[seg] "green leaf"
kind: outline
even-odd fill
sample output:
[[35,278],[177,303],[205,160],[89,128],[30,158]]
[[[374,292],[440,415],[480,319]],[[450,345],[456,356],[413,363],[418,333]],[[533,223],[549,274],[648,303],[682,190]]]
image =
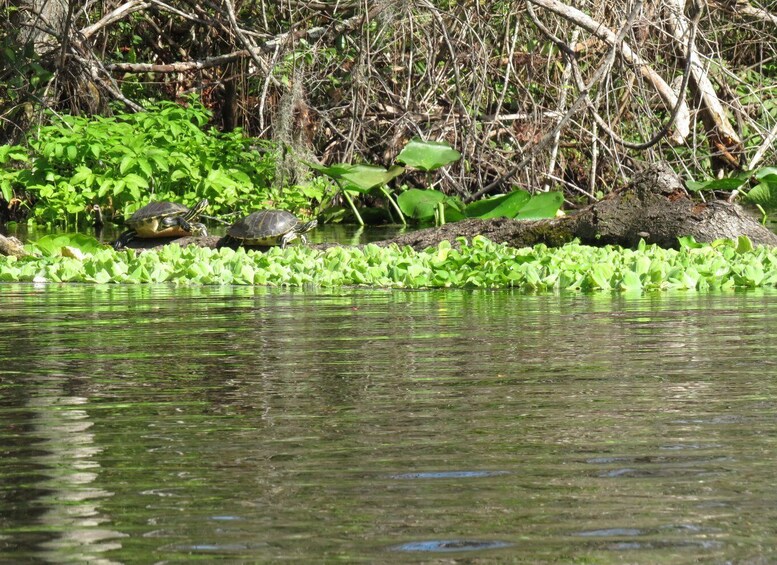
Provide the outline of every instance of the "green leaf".
[[128,186],[133,186],[145,188],[149,188],[149,184],[147,180],[140,176],[134,173],[130,173],[123,178]]
[[8,179],[2,179],[0,182],[0,191],[4,200],[7,202],[11,201],[13,197],[13,192],[12,188],[11,183]]
[[755,250],[751,240],[745,235],[739,235],[737,241],[736,252],[740,254],[749,252]]
[[556,214],[563,204],[563,194],[560,192],[545,192],[534,195],[531,199],[520,211],[514,218],[520,220],[554,218]]
[[137,161],[139,166],[143,173],[145,173],[147,177],[151,177],[153,172],[152,166],[149,161],[145,158],[140,157]]
[[[777,176],[777,167],[763,167],[753,172],[753,176],[758,179],[761,179],[768,176]],[[741,174],[736,176],[743,176]]]
[[326,166],[311,162],[303,161],[303,163],[312,169],[329,177],[335,179],[339,179],[353,168],[353,165],[343,163],[339,163],[328,166]]
[[425,171],[429,171],[437,169],[460,159],[461,154],[446,143],[442,142],[425,141],[415,138],[406,145],[397,157],[397,161],[404,163],[408,166],[420,169]]
[[105,247],[95,238],[86,234],[76,233],[68,234],[50,235],[44,236],[33,242],[31,242],[33,247],[47,256],[59,256],[63,246],[75,247],[86,253],[94,253]]
[[133,166],[136,162],[134,155],[130,155],[128,154],[123,157],[121,161],[119,166],[119,170],[120,174],[125,174],[126,171]]
[[375,187],[386,184],[391,180],[403,172],[404,168],[400,166],[393,166],[388,170],[382,167],[371,165],[353,165],[348,172],[342,173],[342,179],[349,184],[349,188],[353,188],[360,192],[365,192]]
[[467,206],[465,212],[468,217],[477,217],[485,219],[501,217],[514,218],[526,205],[532,198],[529,192],[522,189],[518,189],[508,194],[485,200],[475,202]]
[[732,177],[731,178],[715,179],[704,181],[686,181],[686,189],[693,191],[710,190],[731,191],[739,188],[747,180],[742,178]]
[[420,220],[433,218],[438,204],[445,201],[447,197],[441,192],[434,190],[410,189],[398,195],[397,202],[404,215]]
[[610,281],[613,275],[613,267],[606,263],[599,263],[594,265],[591,271],[591,276],[597,287],[603,290],[607,290],[611,288]]
[[693,236],[683,236],[677,238],[681,249],[695,249],[704,247],[705,244],[697,242]]
[[76,168],[76,173],[71,177],[70,182],[71,185],[77,185],[83,183],[89,179],[93,178],[93,171],[88,167],[84,166],[80,166]]
[[766,175],[760,179],[761,182],[750,190],[745,194],[745,199],[754,205],[758,205],[767,210],[772,210],[777,209],[777,175]]
[[642,292],[642,284],[640,278],[638,274],[632,271],[626,271],[623,276],[623,279],[621,283],[621,288],[628,292]]
[[450,200],[452,198],[448,197],[445,202],[444,210],[445,218],[447,222],[457,222],[466,219],[466,217],[459,207],[451,205]]
[[98,191],[97,196],[102,197],[108,194],[111,190],[113,186],[113,179],[107,178],[109,179],[103,179],[100,183]]

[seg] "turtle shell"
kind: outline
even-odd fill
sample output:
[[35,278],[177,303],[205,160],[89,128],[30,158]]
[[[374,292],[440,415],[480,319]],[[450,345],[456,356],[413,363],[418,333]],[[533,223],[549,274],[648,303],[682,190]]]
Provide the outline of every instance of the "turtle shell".
[[293,231],[300,232],[299,228],[303,226],[296,216],[286,211],[278,210],[264,210],[254,212],[236,222],[228,229],[227,234],[247,245],[268,246],[278,245],[283,236]]
[[126,222],[129,227],[136,231],[138,236],[143,237],[154,237],[171,235],[188,235],[188,233],[179,226],[174,226],[165,228],[160,225],[160,221],[167,217],[176,216],[182,216],[186,214],[190,211],[187,207],[177,203],[164,201],[150,203],[137,210]]

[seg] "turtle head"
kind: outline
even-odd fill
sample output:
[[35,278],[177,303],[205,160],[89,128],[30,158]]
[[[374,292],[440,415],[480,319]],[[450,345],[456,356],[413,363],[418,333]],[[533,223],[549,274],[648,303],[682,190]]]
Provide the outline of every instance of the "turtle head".
[[305,233],[313,229],[317,226],[318,222],[315,218],[299,227],[297,231],[300,233]]
[[192,207],[190,211],[187,215],[193,218],[197,216],[203,212],[209,203],[207,199],[201,199],[196,205]]

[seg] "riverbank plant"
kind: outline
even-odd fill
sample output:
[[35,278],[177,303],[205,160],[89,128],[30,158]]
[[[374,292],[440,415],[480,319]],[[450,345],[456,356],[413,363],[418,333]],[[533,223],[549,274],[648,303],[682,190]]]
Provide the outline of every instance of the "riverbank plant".
[[100,204],[106,214],[127,217],[151,199],[176,201],[190,206],[202,198],[210,200],[208,214],[217,215],[272,206],[296,210],[309,206],[310,200],[320,198],[322,191],[312,186],[278,187],[276,180],[276,167],[279,157],[279,149],[271,142],[245,136],[239,129],[224,134],[206,126],[211,118],[210,112],[194,97],[186,104],[162,102],[150,106],[143,112],[118,114],[111,117],[52,116],[51,124],[38,129],[26,146],[4,146],[0,151],[0,194],[7,203],[17,198],[30,208],[30,220],[39,225],[63,227],[82,224],[87,210],[92,204]]
[[396,215],[400,223],[406,224],[407,217],[421,224],[433,223],[438,226],[450,221],[457,221],[467,218],[482,218],[541,219],[554,217],[563,204],[563,194],[559,192],[544,192],[534,195],[524,189],[516,189],[508,193],[466,204],[458,197],[449,195],[430,187],[423,189],[402,186],[397,189],[390,188],[389,183],[402,174],[408,168],[427,173],[440,169],[461,159],[461,154],[445,142],[426,141],[416,138],[410,140],[396,157],[396,161],[404,166],[392,164],[388,169],[377,165],[340,163],[325,166],[314,163],[306,163],[311,169],[331,179],[351,209],[356,222],[361,225],[365,223],[354,200],[356,196],[376,193],[386,200],[390,217]]
[[460,249],[445,243],[420,252],[395,246],[334,247],[323,251],[300,245],[285,249],[273,248],[266,252],[167,245],[159,250],[140,253],[133,250],[117,252],[107,247],[87,253],[80,259],[55,253],[54,245],[48,245],[43,255],[18,259],[0,257],[0,281],[51,283],[70,282],[133,284],[166,283],[181,285],[257,285],[311,287],[366,286],[396,288],[515,288],[528,292],[589,291],[640,292],[667,290],[723,290],[777,286],[777,249],[752,246],[746,238],[701,244],[685,239],[678,251],[641,243],[635,250],[611,246],[595,247],[571,244],[556,249],[540,245],[529,248],[510,248],[477,236],[471,243],[461,242]]

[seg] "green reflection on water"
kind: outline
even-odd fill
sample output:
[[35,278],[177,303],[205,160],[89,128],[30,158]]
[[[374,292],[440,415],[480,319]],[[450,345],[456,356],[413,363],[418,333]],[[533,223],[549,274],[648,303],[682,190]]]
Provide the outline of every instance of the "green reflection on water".
[[775,365],[773,319],[777,294],[666,294],[638,298],[595,296],[525,296],[510,292],[293,291],[261,288],[44,287],[0,286],[0,323],[11,330],[0,343],[0,435],[5,455],[0,461],[0,549],[14,559],[151,561],[201,559],[386,562],[443,557],[422,548],[458,548],[461,558],[501,562],[693,562],[696,558],[741,560],[774,552]]

